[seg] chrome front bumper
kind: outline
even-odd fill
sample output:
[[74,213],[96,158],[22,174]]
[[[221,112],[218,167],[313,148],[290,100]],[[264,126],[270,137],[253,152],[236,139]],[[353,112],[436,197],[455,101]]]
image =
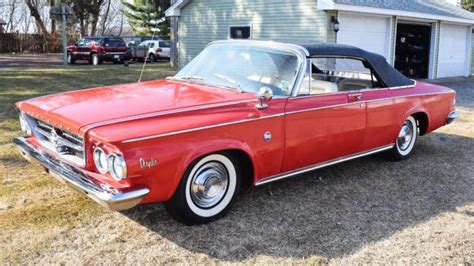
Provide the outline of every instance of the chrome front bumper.
[[140,203],[145,196],[149,194],[150,190],[145,187],[136,187],[130,190],[122,191],[116,189],[97,180],[93,179],[80,170],[69,165],[57,159],[52,156],[37,149],[24,138],[16,138],[13,142],[19,149],[21,153],[28,161],[39,164],[60,181],[83,193],[101,205],[111,210],[118,211],[129,209]]
[[455,111],[451,111],[453,112],[450,112],[447,118],[447,124],[450,124],[451,123],[456,119],[460,117],[460,114],[457,112]]

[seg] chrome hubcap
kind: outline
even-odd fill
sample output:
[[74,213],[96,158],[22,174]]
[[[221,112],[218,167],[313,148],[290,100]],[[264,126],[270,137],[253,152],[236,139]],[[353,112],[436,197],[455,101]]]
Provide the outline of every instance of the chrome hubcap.
[[407,122],[405,122],[401,129],[398,137],[397,142],[398,147],[402,150],[406,150],[410,145],[412,141],[413,137],[413,133],[414,131],[413,126],[411,123]]
[[195,174],[192,179],[191,188],[191,197],[193,201],[198,207],[203,208],[209,208],[213,207],[219,203],[224,197],[227,191],[229,179],[228,173],[224,165],[218,162],[209,162],[201,167]]

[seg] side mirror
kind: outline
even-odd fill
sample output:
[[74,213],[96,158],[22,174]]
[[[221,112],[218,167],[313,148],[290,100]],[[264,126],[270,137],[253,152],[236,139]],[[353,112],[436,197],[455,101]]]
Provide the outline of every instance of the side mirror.
[[266,86],[260,88],[257,93],[258,102],[257,107],[259,109],[265,109],[268,107],[268,103],[273,97],[273,92],[271,88]]

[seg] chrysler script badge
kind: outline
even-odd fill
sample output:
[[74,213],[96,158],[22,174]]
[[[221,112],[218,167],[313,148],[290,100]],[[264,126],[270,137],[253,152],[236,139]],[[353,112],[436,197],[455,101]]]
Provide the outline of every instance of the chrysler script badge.
[[148,161],[144,160],[146,159],[140,158],[140,167],[143,168],[147,168],[151,169],[151,167],[153,167],[157,165],[159,163],[154,159],[152,158]]

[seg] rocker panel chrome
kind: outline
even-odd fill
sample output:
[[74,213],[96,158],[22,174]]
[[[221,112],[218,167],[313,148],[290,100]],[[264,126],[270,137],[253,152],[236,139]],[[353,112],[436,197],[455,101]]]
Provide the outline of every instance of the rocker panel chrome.
[[302,168],[281,174],[269,177],[264,178],[256,182],[256,186],[263,185],[272,182],[284,179],[291,177],[308,172],[329,166],[336,164],[366,156],[387,150],[388,150],[394,147],[394,144],[390,144],[379,148],[373,149],[368,151],[347,156],[321,163],[311,166]]

